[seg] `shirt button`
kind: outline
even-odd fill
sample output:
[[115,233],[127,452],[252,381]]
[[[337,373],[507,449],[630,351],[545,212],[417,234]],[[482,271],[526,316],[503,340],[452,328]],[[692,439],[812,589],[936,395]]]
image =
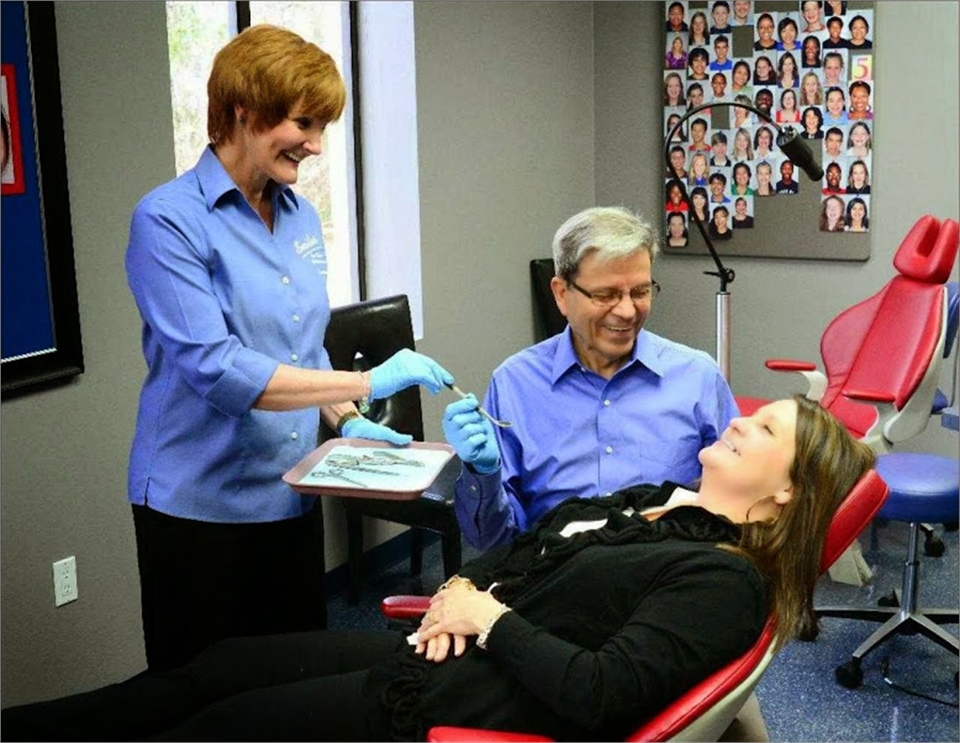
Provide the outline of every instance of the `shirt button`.
[[300,321],[300,317],[298,314],[294,314],[293,316],[292,314],[292,321],[296,323]]
[[603,404],[605,407],[609,407],[611,405],[611,401],[609,399],[605,399],[603,402]]
[[605,451],[607,454],[611,454],[613,452],[613,448],[611,446],[607,446],[605,449]]
[[477,492],[477,488],[475,485],[471,485],[470,488],[471,492]]
[[290,433],[290,438],[293,440],[297,440],[298,438],[298,433],[294,431]]
[[290,357],[292,361],[296,362],[299,358],[298,354],[294,353],[292,353]]
[[287,276],[283,276],[281,279],[282,283],[285,284],[285,285],[290,283],[290,278]]

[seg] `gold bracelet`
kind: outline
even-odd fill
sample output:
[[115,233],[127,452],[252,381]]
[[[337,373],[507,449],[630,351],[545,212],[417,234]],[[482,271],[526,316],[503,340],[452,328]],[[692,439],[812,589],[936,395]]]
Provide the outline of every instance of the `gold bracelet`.
[[469,578],[464,578],[458,575],[455,575],[446,581],[438,588],[438,592],[451,588],[458,585],[463,585],[468,590],[477,590],[476,587]]
[[343,436],[343,427],[348,421],[362,417],[360,413],[356,410],[349,410],[340,417],[336,424],[336,428],[338,435]]
[[477,647],[483,650],[487,650],[487,643],[489,635],[497,621],[506,613],[511,611],[510,607],[503,605],[498,611],[487,623],[477,638],[476,643]]

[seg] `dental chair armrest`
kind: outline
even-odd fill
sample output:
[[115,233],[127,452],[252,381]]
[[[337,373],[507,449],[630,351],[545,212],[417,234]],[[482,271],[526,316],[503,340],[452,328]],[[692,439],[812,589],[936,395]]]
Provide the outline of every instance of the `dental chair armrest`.
[[518,743],[550,743],[555,739],[534,734],[509,732],[450,726],[435,726],[428,731],[427,742],[432,743],[470,743],[474,742],[483,743],[497,741],[510,741]]
[[800,374],[807,380],[808,386],[806,397],[813,401],[818,402],[822,399],[827,387],[827,377],[817,369],[816,365],[810,362],[785,359],[770,359],[765,362],[765,366],[772,371],[783,372],[795,372]]
[[888,451],[890,446],[886,436],[887,425],[899,412],[895,405],[896,398],[894,394],[875,390],[855,389],[843,389],[842,394],[848,399],[867,404],[873,405],[877,412],[876,420],[870,428],[861,439],[881,454]]
[[880,404],[888,404],[892,405],[897,398],[891,393],[869,390],[845,389],[842,394],[849,399],[867,403]]
[[385,597],[381,602],[381,613],[389,619],[408,620],[418,620],[429,608],[430,597],[419,595],[395,595]]
[[785,359],[768,359],[764,365],[769,369],[775,371],[794,371],[798,372],[807,371],[813,371],[817,369],[816,364],[809,362]]

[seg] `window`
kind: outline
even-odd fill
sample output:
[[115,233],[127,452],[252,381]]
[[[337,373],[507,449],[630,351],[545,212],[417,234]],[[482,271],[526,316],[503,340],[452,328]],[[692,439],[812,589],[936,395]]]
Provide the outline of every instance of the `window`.
[[206,86],[214,55],[235,33],[235,24],[229,11],[231,3],[206,1],[202,2],[167,2],[168,45],[171,69],[171,92],[175,141],[176,170],[178,175],[193,167],[208,142],[206,125],[207,113],[207,97]]
[[[207,105],[206,84],[215,54],[237,31],[237,2],[181,2],[167,2],[168,40],[170,55],[172,99],[177,173],[181,174],[194,166],[208,142],[206,129]],[[304,160],[295,190],[314,205],[321,217],[328,258],[327,286],[332,307],[360,299],[359,279],[352,106],[350,96],[342,119],[326,128],[323,155]],[[250,24],[269,23],[288,28],[321,47],[334,58],[348,88],[352,90],[350,50],[349,11],[347,2],[248,2]]]
[[421,287],[419,173],[416,78],[414,36],[414,11],[412,2],[360,2],[358,10],[359,83],[363,94],[359,102],[363,149],[363,211],[366,288],[372,298],[402,293],[409,297],[415,338],[424,336]]

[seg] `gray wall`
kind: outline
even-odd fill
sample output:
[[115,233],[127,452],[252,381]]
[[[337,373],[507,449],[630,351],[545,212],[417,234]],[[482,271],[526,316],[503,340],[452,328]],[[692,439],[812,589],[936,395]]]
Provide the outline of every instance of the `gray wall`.
[[[139,318],[125,281],[123,258],[130,215],[139,195],[175,175],[164,5],[160,3],[56,3],[64,124],[80,310],[86,370],[75,382],[59,389],[2,402],[2,422],[2,552],[2,698],[5,705],[76,691],[138,672],[144,667],[136,561],[130,510],[125,501],[127,456],[135,420],[138,391],[145,369],[139,341]],[[69,555],[77,557],[79,600],[58,609],[53,605],[51,562]]]
[[[491,371],[502,359],[532,342],[533,332],[528,263],[533,258],[549,256],[553,232],[568,216],[594,203],[593,122],[593,49],[591,3],[416,2],[415,6],[423,284],[425,337],[420,349],[442,361],[457,377],[460,388],[483,395]],[[450,395],[424,396],[425,418],[435,437],[442,437],[439,422]]]
[[[0,408],[0,550],[2,593],[0,689],[4,706],[90,688],[141,671],[143,658],[132,525],[125,497],[126,458],[144,366],[139,349],[139,321],[122,273],[129,213],[140,195],[174,174],[163,2],[58,2],[57,9],[64,115],[81,314],[87,372],[69,386],[6,402]],[[527,262],[548,255],[552,233],[567,216],[592,203],[622,203],[659,216],[659,3],[510,3],[418,2],[415,6],[425,338],[419,347],[451,367],[464,388],[482,392],[494,365],[533,340]],[[783,384],[761,366],[768,354],[815,358],[820,331],[833,314],[880,286],[890,276],[892,251],[920,210],[957,217],[957,102],[943,91],[957,91],[956,4],[886,2],[877,12],[877,33],[890,40],[877,68],[878,129],[873,257],[866,265],[737,259],[733,324],[733,379],[737,393],[784,394]],[[660,260],[656,275],[666,287],[650,322],[653,330],[713,352],[713,279],[700,275],[708,259],[671,257]],[[50,563],[73,553],[78,559],[80,601],[53,608]],[[328,513],[328,568],[343,561],[342,524]],[[428,436],[440,438],[439,418],[448,396],[425,397]],[[934,77],[914,49],[921,43],[944,54]],[[956,452],[956,440],[928,430],[920,443]]]

